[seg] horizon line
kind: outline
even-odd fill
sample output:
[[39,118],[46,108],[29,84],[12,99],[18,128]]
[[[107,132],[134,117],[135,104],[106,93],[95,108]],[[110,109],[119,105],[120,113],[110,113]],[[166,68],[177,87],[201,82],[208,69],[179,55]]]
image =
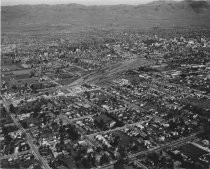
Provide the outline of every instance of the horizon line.
[[[147,1],[148,0],[144,1],[143,3],[143,1],[136,3],[122,3],[106,4],[91,4],[85,3],[87,4],[81,3],[72,2],[51,3],[29,3],[31,2],[27,3],[13,4],[7,4],[3,3],[3,5],[1,0],[1,6],[33,6],[44,5],[48,6],[63,5],[73,5],[90,6],[112,6],[123,5],[134,6],[150,4],[154,2],[176,2],[189,1],[187,0],[151,0]],[[208,1],[206,0],[200,0],[203,1]]]

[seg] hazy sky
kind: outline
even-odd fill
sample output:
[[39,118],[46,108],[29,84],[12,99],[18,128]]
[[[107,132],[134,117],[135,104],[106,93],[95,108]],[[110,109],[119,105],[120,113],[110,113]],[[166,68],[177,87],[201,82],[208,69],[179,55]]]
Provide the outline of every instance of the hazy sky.
[[1,5],[9,5],[26,4],[61,4],[74,3],[88,5],[106,5],[123,4],[129,4],[133,5],[147,3],[155,0],[1,0]]

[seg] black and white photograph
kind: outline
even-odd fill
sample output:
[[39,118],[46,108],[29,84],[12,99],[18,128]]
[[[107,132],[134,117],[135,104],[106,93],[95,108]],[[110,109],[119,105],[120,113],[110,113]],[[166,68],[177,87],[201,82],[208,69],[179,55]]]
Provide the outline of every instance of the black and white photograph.
[[0,83],[0,169],[210,169],[210,0],[1,0],[1,4]]

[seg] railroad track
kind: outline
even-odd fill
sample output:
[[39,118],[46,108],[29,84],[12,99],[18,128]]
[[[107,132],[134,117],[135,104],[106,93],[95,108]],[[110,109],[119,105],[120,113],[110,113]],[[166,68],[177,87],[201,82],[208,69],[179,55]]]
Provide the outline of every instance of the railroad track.
[[199,131],[187,137],[182,138],[178,140],[167,143],[161,146],[157,147],[147,150],[139,152],[135,154],[133,154],[129,156],[128,155],[128,159],[132,159],[131,160],[140,155],[142,155],[150,153],[157,151],[158,151],[162,150],[166,148],[171,148],[175,147],[180,146],[187,143],[187,142],[192,140],[195,139],[198,134],[202,133],[202,131]]

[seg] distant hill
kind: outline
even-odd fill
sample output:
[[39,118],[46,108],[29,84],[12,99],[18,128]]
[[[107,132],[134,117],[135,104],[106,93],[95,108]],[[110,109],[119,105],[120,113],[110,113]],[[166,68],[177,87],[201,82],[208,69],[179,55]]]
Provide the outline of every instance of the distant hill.
[[105,28],[142,28],[161,27],[184,26],[210,26],[210,5],[208,1],[193,1],[187,0],[179,2],[171,1],[157,1],[143,5],[139,5],[135,6],[131,5],[96,6],[87,6],[75,4],[61,5],[28,5],[6,6],[2,6],[1,13],[2,11],[2,32],[26,30],[34,31],[39,30],[68,29],[68,30],[98,27]]

